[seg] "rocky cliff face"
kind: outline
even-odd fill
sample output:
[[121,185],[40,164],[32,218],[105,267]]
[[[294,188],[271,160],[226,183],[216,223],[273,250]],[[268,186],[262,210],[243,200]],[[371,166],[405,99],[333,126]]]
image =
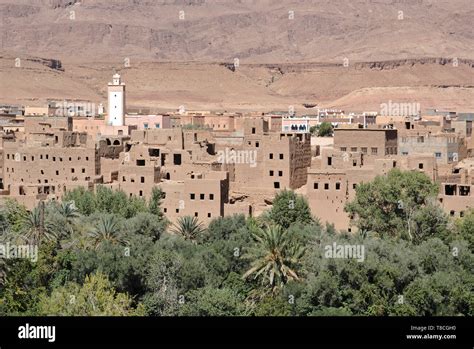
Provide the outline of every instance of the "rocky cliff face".
[[471,22],[474,12],[471,0],[402,1],[394,0],[283,0],[277,1],[261,0],[5,0],[0,0],[0,43],[2,52],[89,62],[114,59],[121,62],[126,58],[138,60],[182,61],[188,60],[227,62],[237,58],[242,62],[258,63],[316,61],[339,63],[346,59],[352,62],[418,59],[427,57],[474,58],[474,33]]

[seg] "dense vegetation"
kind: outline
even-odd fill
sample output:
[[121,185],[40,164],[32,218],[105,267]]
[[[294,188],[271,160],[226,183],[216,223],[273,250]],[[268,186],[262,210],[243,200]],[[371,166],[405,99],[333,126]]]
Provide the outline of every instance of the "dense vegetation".
[[[414,172],[402,172],[394,170],[389,175],[358,187],[355,200],[345,208],[352,216],[361,233],[336,232],[331,225],[323,226],[312,217],[305,199],[287,190],[278,194],[270,211],[255,219],[238,215],[215,219],[206,228],[193,217],[184,217],[173,225],[169,224],[160,212],[160,191],[155,190],[149,202],[101,187],[94,193],[81,189],[69,192],[62,203],[50,202],[29,212],[11,200],[0,211],[0,224],[3,228],[0,242],[39,244],[39,256],[36,262],[25,259],[0,259],[0,315],[150,315],[154,316],[183,315],[291,315],[308,316],[343,315],[474,315],[474,254],[474,211],[457,220],[447,218],[434,199],[438,189],[426,177]],[[334,245],[364,245],[365,257],[363,261],[347,258],[327,258],[324,247]]]

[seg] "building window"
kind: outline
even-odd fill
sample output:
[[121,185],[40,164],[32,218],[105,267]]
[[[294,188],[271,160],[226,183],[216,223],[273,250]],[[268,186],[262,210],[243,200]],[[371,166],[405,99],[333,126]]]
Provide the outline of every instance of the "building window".
[[56,171],[56,175],[59,175],[59,171]]
[[143,123],[144,129],[148,129],[148,123],[144,123],[144,125]]
[[255,145],[258,149],[259,146],[259,142],[256,142]]
[[317,182],[316,181],[313,185],[313,187],[316,191],[317,190],[319,186]]
[[190,199],[193,200],[195,200],[195,194],[193,193],[190,194]]
[[351,147],[351,152],[357,152],[357,147]]
[[210,194],[209,197],[210,200],[214,200],[214,194]]
[[403,151],[402,154],[402,155],[406,155],[404,156],[408,155],[408,152],[407,151]]
[[167,208],[162,209],[164,210],[164,213],[167,213]]
[[194,216],[195,214],[195,217],[198,217],[198,212],[195,212]]
[[377,155],[378,151],[378,148],[374,147],[372,147],[371,150],[372,155]]
[[356,189],[357,185],[356,183],[353,183],[353,187],[352,185],[353,189]]
[[332,166],[332,157],[328,157],[327,160],[327,164],[328,166]]
[[125,182],[126,180],[125,176],[123,176],[122,181]]
[[440,152],[435,152],[435,156],[438,160],[439,159],[442,157],[442,153]]
[[361,151],[363,154],[367,154],[367,147],[363,147],[362,146]]
[[82,173],[85,173],[85,168],[82,168]]
[[275,189],[279,189],[280,187],[280,182],[274,182],[274,187]]
[[274,171],[272,170],[269,171],[269,176],[273,176],[274,175]]
[[462,196],[469,196],[470,194],[470,186],[459,186],[459,195]]
[[256,128],[252,127],[252,134],[255,134],[256,132]]
[[71,173],[75,173],[75,169],[73,168],[71,168]]
[[139,192],[139,196],[142,197],[143,196],[143,192],[141,189]]
[[417,138],[417,142],[420,143],[424,143],[424,136],[420,136]]
[[456,195],[457,187],[456,185],[445,185],[445,195],[451,196]]
[[418,166],[419,169],[423,169],[424,167],[423,163],[419,163]]
[[335,186],[336,188],[336,190],[340,190],[340,184],[338,181]]
[[181,165],[181,154],[173,154],[173,161],[174,165]]
[[205,198],[205,194],[201,193],[200,196],[200,200],[204,200]]
[[273,159],[273,153],[269,153],[269,159]]
[[284,154],[279,154],[279,159],[282,160],[284,159]]
[[156,123],[155,126],[155,128],[160,128],[160,123]]
[[346,152],[347,151],[347,147],[342,147],[339,149],[343,152]]
[[283,171],[278,171],[278,174],[281,178],[283,175]]
[[207,216],[209,218],[211,218],[211,213],[208,213]]
[[325,183],[324,185],[324,189],[327,190],[329,190],[329,183]]
[[145,183],[145,177],[142,176],[141,179],[141,183]]

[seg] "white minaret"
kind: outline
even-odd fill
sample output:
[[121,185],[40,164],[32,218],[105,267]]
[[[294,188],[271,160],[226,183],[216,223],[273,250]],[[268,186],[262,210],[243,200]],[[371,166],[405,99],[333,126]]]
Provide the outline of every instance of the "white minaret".
[[114,126],[124,126],[124,117],[126,108],[125,89],[125,84],[121,82],[121,76],[118,74],[114,74],[112,82],[108,84],[108,113],[107,124]]

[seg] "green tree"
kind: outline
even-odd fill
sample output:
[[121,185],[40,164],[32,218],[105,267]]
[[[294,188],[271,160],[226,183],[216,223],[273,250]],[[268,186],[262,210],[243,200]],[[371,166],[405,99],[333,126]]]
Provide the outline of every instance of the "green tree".
[[185,216],[183,217],[178,217],[177,221],[172,231],[172,232],[181,236],[185,239],[195,242],[198,237],[204,233],[205,229],[199,221],[197,217]]
[[286,229],[296,222],[307,224],[313,222],[313,220],[307,200],[302,196],[288,190],[283,190],[276,194],[272,207],[269,213],[269,218],[276,224]]
[[456,231],[459,236],[463,239],[468,242],[470,250],[474,252],[474,210],[471,210],[466,213],[464,217],[457,220],[456,223]]
[[243,276],[244,280],[252,275],[254,279],[260,278],[262,286],[267,287],[269,286],[272,291],[276,292],[284,286],[288,281],[295,280],[299,280],[298,269],[301,259],[305,252],[305,248],[290,238],[286,231],[279,226],[272,226],[254,233],[253,235],[256,241],[256,245],[250,249],[244,257],[251,260],[251,267]]
[[95,248],[99,247],[102,243],[107,241],[113,243],[119,244],[123,244],[124,242],[122,234],[120,230],[120,221],[115,215],[111,214],[101,214],[98,220],[91,231],[89,233],[89,238]]
[[75,283],[69,283],[65,286],[53,290],[50,296],[43,295],[40,299],[38,306],[38,314],[44,316],[140,316],[145,314],[143,305],[139,304],[134,308],[133,301],[127,294],[116,292],[105,275],[98,273],[86,277],[84,284],[82,286]]
[[91,191],[88,190],[83,187],[78,187],[71,191],[66,192],[63,198],[63,202],[74,202],[74,205],[82,215],[90,215],[96,211],[95,198],[95,194]]
[[40,205],[29,212],[24,216],[22,224],[22,234],[29,243],[34,244],[38,244],[43,241],[52,241],[57,239],[59,234],[58,229],[59,227],[55,226],[47,219],[45,209],[41,207],[41,202]]
[[188,292],[183,299],[183,304],[179,308],[179,315],[184,316],[237,316],[244,315],[245,313],[244,299],[232,290],[225,288],[221,289],[209,287],[206,287]]
[[68,222],[72,222],[74,219],[79,217],[80,215],[79,211],[76,207],[73,201],[66,202],[62,201],[57,207],[57,211],[60,212],[58,213],[68,220]]
[[318,137],[329,137],[333,135],[333,127],[331,123],[327,122],[322,122],[322,123],[318,125]]
[[161,211],[161,201],[163,197],[163,193],[160,188],[156,187],[152,188],[152,193],[148,204],[148,208],[150,213],[158,216],[162,219],[163,215]]
[[[393,169],[385,176],[377,176],[372,182],[359,184],[356,189],[356,196],[354,200],[346,205],[345,210],[352,215],[359,230],[376,232],[383,235],[406,237],[415,242],[419,242],[429,236],[437,234],[443,234],[445,219],[441,210],[435,209],[434,200],[438,192],[438,186],[430,181],[428,177],[422,173],[414,171],[403,172],[397,169]],[[430,224],[423,224],[423,219],[429,219]],[[426,206],[431,208],[426,210]]]

